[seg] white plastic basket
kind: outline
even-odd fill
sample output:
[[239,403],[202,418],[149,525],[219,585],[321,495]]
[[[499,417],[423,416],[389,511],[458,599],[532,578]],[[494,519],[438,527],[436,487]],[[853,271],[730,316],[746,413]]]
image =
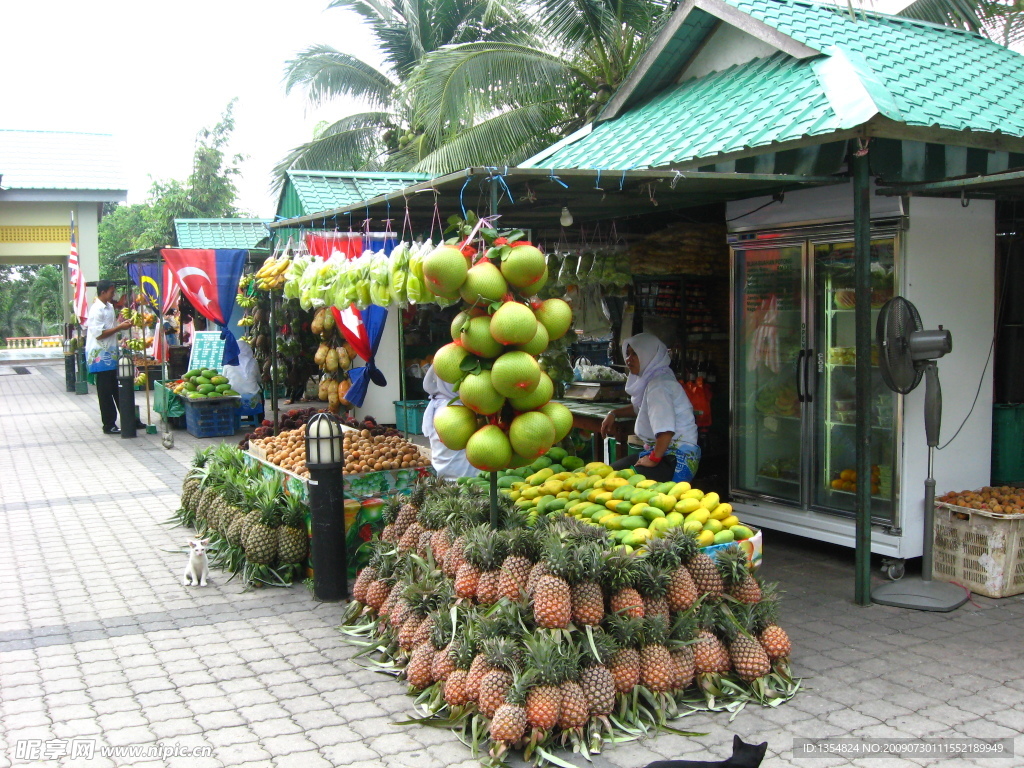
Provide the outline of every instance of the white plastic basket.
[[933,559],[933,579],[958,583],[976,593],[994,598],[1000,598],[1024,593],[1024,515],[1005,515],[953,505],[945,502],[936,502]]

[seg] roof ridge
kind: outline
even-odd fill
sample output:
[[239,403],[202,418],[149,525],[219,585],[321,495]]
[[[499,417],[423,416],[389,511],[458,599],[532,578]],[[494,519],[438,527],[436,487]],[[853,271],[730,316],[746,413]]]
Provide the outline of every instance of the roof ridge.
[[[977,32],[898,15],[885,13],[860,6],[852,9],[854,14],[873,18],[878,20],[929,28],[945,32],[965,35],[985,40],[990,39]],[[745,0],[751,2],[784,4],[792,6],[805,6],[829,11],[846,18],[850,18],[850,6],[822,0]],[[735,7],[739,7],[738,3],[744,0],[722,0]],[[770,21],[764,20],[764,23],[771,25]]]

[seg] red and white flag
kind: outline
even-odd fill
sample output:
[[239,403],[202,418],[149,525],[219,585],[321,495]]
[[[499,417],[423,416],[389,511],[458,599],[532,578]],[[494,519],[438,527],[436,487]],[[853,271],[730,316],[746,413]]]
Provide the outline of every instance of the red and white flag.
[[70,235],[70,247],[68,263],[69,271],[69,278],[74,294],[73,307],[80,324],[84,324],[88,314],[85,280],[80,267],[76,242],[74,220],[72,216]]

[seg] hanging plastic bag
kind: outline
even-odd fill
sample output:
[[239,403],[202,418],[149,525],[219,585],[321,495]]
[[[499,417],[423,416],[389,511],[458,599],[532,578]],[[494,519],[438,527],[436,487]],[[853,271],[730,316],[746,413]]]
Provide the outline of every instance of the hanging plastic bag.
[[389,293],[391,301],[397,304],[402,310],[408,306],[408,298],[406,285],[409,266],[409,245],[403,241],[395,246],[389,257]]
[[577,284],[577,277],[576,275],[579,264],[579,257],[577,253],[565,253],[562,258],[561,265],[557,274],[557,284],[563,286],[568,286]]
[[375,305],[387,308],[391,303],[390,280],[390,266],[388,258],[384,251],[380,250],[373,253],[370,258],[369,275],[369,285],[371,302]]

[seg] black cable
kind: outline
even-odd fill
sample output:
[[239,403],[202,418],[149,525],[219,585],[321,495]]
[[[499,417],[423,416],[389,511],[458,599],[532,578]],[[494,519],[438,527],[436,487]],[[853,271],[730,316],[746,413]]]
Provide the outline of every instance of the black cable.
[[999,328],[999,323],[1002,316],[1002,309],[1004,304],[1008,281],[1009,265],[1019,241],[1009,247],[1003,267],[1002,284],[999,298],[995,309],[996,327],[994,331],[987,358],[980,377],[974,400],[968,413],[955,433],[944,445],[938,446],[937,450],[942,450],[952,443],[966,424],[972,414],[980,395],[980,391],[989,365],[992,359]]
[[780,194],[773,197],[773,199],[766,203],[756,208],[732,218],[726,219],[726,223],[734,221],[743,218],[763,209],[773,204],[783,202],[783,195]]

